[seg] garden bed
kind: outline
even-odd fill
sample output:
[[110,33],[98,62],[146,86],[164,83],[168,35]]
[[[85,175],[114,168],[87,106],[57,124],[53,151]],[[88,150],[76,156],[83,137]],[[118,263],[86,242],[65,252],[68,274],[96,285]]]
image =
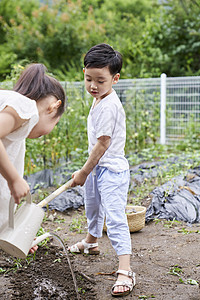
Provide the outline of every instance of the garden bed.
[[[46,245],[40,246],[35,255],[29,255],[27,260],[16,260],[0,250],[0,299],[67,299],[71,300],[78,299],[83,299],[107,300],[111,299],[110,290],[116,279],[116,272],[118,265],[118,260],[107,236],[105,231],[99,240],[100,256],[95,256],[66,254],[58,240],[54,238],[49,240]],[[151,220],[140,232],[131,233],[133,254],[131,258],[131,266],[136,275],[137,283],[132,294],[125,298],[129,299],[189,300],[200,300],[200,291],[199,287],[200,277],[200,262],[199,251],[200,223],[188,224],[182,221],[159,219]],[[56,233],[63,241],[65,248],[83,239],[87,231],[84,207],[82,205],[78,208],[71,208],[62,212],[47,210],[42,226],[43,230]],[[129,194],[129,202],[133,204],[137,197],[143,193],[143,197],[140,196],[140,203],[136,203],[148,207],[151,202],[151,193],[147,193],[146,185],[148,177],[146,171],[141,171],[141,166],[139,175],[144,175],[140,184],[132,171],[132,188]],[[41,201],[42,193],[46,196],[56,189],[51,187],[44,190],[40,189],[34,196],[34,202]],[[158,184],[158,175],[148,182],[150,183],[152,192],[154,186]],[[154,171],[153,165],[147,173]],[[159,184],[163,183],[164,178],[160,178]],[[138,195],[135,194],[138,188]],[[166,178],[169,179],[168,172]],[[73,196],[69,192],[70,198]],[[74,272],[75,280],[72,275]]]
[[[137,284],[132,294],[126,297],[126,299],[154,299],[165,300],[178,299],[176,300],[200,299],[198,282],[200,281],[200,260],[198,251],[199,245],[200,228],[198,224],[189,227],[184,223],[175,221],[157,220],[151,222],[147,225],[139,232],[131,234],[133,253],[131,260],[132,269],[137,273]],[[76,291],[66,255],[60,247],[55,239],[48,242],[46,246],[39,247],[34,259],[32,255],[28,262],[14,260],[1,251],[0,267],[2,271],[6,269],[7,273],[1,273],[0,284],[0,299],[77,299]],[[117,270],[117,258],[105,232],[99,242],[101,254],[98,256],[69,255],[73,270],[76,278],[80,299],[105,299],[112,299],[110,293],[110,289],[116,278],[113,272]],[[86,230],[84,220],[84,211],[82,207],[78,211],[72,210],[66,213],[58,213],[42,224],[44,229],[56,232],[64,241],[66,247],[84,238]]]

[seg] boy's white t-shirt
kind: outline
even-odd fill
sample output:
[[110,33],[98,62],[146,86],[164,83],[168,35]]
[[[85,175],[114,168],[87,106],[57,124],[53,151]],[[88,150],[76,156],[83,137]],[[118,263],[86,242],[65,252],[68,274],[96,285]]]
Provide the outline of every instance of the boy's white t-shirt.
[[[5,137],[1,139],[10,160],[17,170],[20,176],[23,176],[24,170],[25,146],[25,140],[33,128],[37,123],[39,119],[38,111],[36,101],[28,98],[14,91],[6,90],[0,90],[0,112],[7,106],[12,107],[18,114],[21,118],[27,120],[20,128],[9,134]],[[0,232],[2,226],[7,222],[8,218],[8,213],[10,197],[10,191],[8,187],[7,182],[0,173]]]
[[95,99],[94,100],[88,116],[87,128],[88,132],[88,141],[89,145],[88,149],[89,153],[90,153],[96,143],[98,138],[102,136],[107,136],[111,137],[111,143],[109,147],[104,154],[100,159],[98,163],[99,166],[105,167],[114,172],[121,172],[129,169],[129,165],[127,160],[125,157],[124,149],[126,140],[126,119],[124,110],[122,104],[115,91],[113,90],[111,94],[110,94],[104,98],[94,107]]

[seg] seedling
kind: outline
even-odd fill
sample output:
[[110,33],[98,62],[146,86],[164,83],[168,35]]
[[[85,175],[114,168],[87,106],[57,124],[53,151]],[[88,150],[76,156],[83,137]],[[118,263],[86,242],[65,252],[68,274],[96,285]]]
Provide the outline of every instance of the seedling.
[[154,219],[155,224],[159,224],[157,223],[162,222],[164,227],[169,228],[167,229],[172,228],[177,227],[175,226],[181,224],[181,222],[174,219],[173,220],[169,220],[157,219],[158,218]]
[[200,231],[198,230],[189,230],[185,228],[181,228],[181,229],[177,231],[180,233],[185,234],[196,233],[200,233]]
[[82,288],[78,288],[78,292],[83,293],[81,294],[85,294],[86,291]]
[[20,268],[22,267],[22,263],[21,265],[22,260],[17,258],[18,259],[13,258],[13,266],[10,268],[6,270],[1,268],[1,272],[0,273],[2,273],[6,274],[11,272],[15,272]]
[[0,274],[7,272],[5,271],[7,270],[0,267]]
[[57,227],[54,231],[56,232],[62,230],[61,227]]
[[181,277],[181,273],[182,274],[184,273],[182,269],[182,268],[177,265],[171,267],[169,272],[168,273],[168,274],[178,276],[179,278],[179,282],[184,284],[197,285],[198,285],[198,281],[194,280],[195,279],[190,279],[190,278],[185,280]]
[[[39,236],[44,234],[47,232],[42,228],[44,227],[40,227],[39,231],[38,231],[36,236]],[[42,246],[46,246],[49,240],[49,238],[46,238],[46,239],[42,241],[37,245]]]
[[61,259],[59,258],[57,259],[56,259],[52,262],[54,263],[58,262],[59,264],[61,261]]
[[186,283],[192,285],[198,285],[198,281],[197,281],[193,279],[187,279]]
[[172,228],[179,224],[181,224],[181,222],[174,219],[171,221],[169,220],[164,222],[164,227],[168,228]]
[[75,232],[82,233],[83,231],[83,227],[85,223],[86,219],[85,216],[80,216],[77,218],[73,218],[71,223],[70,226],[70,231]]
[[168,274],[178,276],[180,277],[182,275],[179,275],[183,273],[183,272],[182,268],[177,265],[170,267],[170,272],[169,270]]
[[144,295],[142,295],[138,297],[140,298],[138,299],[144,299],[142,300],[149,299],[153,299],[156,297],[153,295],[148,296]]
[[64,223],[65,221],[65,219],[60,217],[59,215],[58,217],[55,217],[57,218],[53,221],[55,222],[61,224],[59,223]]

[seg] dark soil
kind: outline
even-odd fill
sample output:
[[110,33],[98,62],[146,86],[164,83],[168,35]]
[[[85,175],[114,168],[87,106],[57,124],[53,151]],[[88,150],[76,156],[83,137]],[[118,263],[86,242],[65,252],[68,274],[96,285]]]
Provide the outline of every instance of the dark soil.
[[[81,299],[89,299],[87,300],[95,299],[96,295],[92,285],[79,271],[74,269],[73,264],[73,258],[71,258],[72,264],[72,271],[74,272],[76,279],[75,283],[78,285],[78,292],[75,288],[71,271],[65,254],[61,248],[48,244],[48,247],[40,247],[34,259],[29,264],[24,260],[20,260],[20,266],[13,272],[8,273],[1,277],[0,290],[0,299],[73,299],[78,299],[77,293],[82,293],[80,300]],[[12,268],[15,263],[8,256],[1,252],[1,268]]]
[[[154,221],[145,226],[141,231],[131,234],[133,254],[131,258],[131,265],[133,270],[136,274],[137,283],[132,293],[124,298],[129,299],[186,300],[200,300],[200,291],[198,282],[200,282],[200,256],[199,252],[200,230],[200,223],[189,227],[185,223],[177,222],[168,222],[165,220],[159,221]],[[69,299],[71,300],[78,299],[77,293],[66,255],[58,241],[54,238],[48,242],[46,246],[40,246],[34,257],[30,254],[28,262],[24,260],[15,260],[2,251],[0,253],[0,268],[7,272],[1,273],[0,278],[0,299]],[[78,255],[69,254],[70,260],[75,277],[80,299],[87,299],[106,300],[113,299],[110,293],[111,288],[116,279],[115,272],[118,266],[118,261],[114,251],[105,232],[99,242],[99,246],[101,253],[99,256]],[[71,231],[70,226],[73,220],[78,220],[83,219],[84,209],[81,208],[76,211],[72,210],[65,213],[56,213],[56,217],[52,212],[47,220],[42,225],[45,230],[55,232],[63,239],[65,246],[70,245],[83,239],[86,233],[86,223],[82,224],[83,231],[79,233]]]

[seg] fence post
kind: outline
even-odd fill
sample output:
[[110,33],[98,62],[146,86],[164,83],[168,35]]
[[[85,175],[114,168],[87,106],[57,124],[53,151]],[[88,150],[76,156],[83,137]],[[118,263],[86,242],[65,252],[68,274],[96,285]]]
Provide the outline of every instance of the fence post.
[[166,77],[167,77],[165,73],[162,73],[161,75],[161,79],[160,96],[160,144],[161,144],[165,145],[166,141]]

